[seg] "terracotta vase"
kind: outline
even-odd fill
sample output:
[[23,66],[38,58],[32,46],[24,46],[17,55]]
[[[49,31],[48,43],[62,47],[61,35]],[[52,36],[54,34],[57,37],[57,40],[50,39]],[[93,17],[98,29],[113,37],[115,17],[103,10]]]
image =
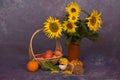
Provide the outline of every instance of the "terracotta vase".
[[74,44],[72,41],[68,46],[68,57],[69,61],[75,60],[80,58],[80,44]]

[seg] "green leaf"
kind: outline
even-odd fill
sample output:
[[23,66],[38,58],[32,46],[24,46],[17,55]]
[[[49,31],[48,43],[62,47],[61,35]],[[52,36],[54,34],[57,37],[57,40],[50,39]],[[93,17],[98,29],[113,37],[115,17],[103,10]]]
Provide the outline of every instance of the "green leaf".
[[78,44],[80,44],[81,40],[78,40],[78,39],[73,43]]
[[80,10],[88,16],[90,16],[90,15],[87,11],[83,10]]
[[62,21],[67,21],[68,19],[69,14],[66,14]]
[[71,41],[72,37],[70,37],[66,39],[66,41],[65,45],[68,46],[68,45]]
[[95,42],[99,41],[98,40],[98,36],[99,37],[98,33],[94,33],[92,34],[87,36],[87,38]]
[[44,70],[50,70],[50,71],[54,70],[58,70],[57,66],[56,68],[55,66],[51,61],[47,61],[41,64],[41,68]]

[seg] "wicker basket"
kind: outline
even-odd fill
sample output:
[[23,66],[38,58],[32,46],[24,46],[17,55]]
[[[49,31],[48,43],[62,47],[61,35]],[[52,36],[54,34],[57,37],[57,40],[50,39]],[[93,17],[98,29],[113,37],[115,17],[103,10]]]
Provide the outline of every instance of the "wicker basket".
[[[55,65],[58,61],[60,57],[61,58],[63,55],[52,58],[47,58],[43,60],[42,60],[38,58],[36,58],[36,56],[41,55],[43,55],[43,53],[39,54],[35,54],[33,50],[32,43],[34,42],[32,42],[34,38],[37,34],[38,33],[43,31],[43,29],[39,29],[35,31],[32,35],[30,40],[29,51],[29,56],[30,60],[34,60],[38,62],[40,64],[44,62],[49,60],[53,62]],[[56,39],[56,46],[55,51],[58,50],[60,50],[62,53],[62,49],[59,39]]]

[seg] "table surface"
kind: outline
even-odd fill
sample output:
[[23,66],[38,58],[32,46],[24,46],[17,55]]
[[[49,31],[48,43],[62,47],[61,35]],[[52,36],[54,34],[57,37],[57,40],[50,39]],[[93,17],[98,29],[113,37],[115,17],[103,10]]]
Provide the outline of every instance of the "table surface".
[[26,49],[19,46],[15,46],[7,45],[8,46],[4,46],[0,47],[1,51],[0,56],[0,80],[118,80],[120,79],[120,75],[119,60],[120,59],[112,57],[103,55],[104,54],[90,54],[82,57],[81,59],[84,63],[85,67],[85,73],[82,75],[63,75],[61,72],[57,74],[52,74],[48,71],[44,71],[39,69],[37,72],[31,73],[33,72],[28,72],[26,68],[26,64],[28,60],[28,56],[27,47]]

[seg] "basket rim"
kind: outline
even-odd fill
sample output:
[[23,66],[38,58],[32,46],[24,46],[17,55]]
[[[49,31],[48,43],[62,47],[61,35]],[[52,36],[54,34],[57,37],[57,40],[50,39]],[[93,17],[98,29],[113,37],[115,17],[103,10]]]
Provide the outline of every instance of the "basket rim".
[[[34,38],[38,33],[43,31],[43,28],[39,29],[37,29],[32,35],[30,39],[29,48],[29,59],[33,60],[33,59],[37,61],[38,61],[38,57],[37,59],[35,55],[42,55],[40,54],[35,54],[33,50],[33,40]],[[59,38],[57,38],[56,41],[56,46],[55,51],[58,50],[60,50],[62,53],[62,48]],[[60,56],[55,57],[51,58],[46,59],[48,58],[45,58],[45,60],[50,60],[59,58],[63,56],[63,54]],[[44,61],[44,60],[43,59],[43,61]]]
[[[58,56],[50,58],[45,58],[45,60],[50,60],[59,58],[63,56],[63,54],[60,56]],[[41,54],[36,54],[35,53],[35,58],[38,59],[40,58],[36,58],[37,55],[43,55]],[[41,61],[45,61],[43,60],[41,59]]]

